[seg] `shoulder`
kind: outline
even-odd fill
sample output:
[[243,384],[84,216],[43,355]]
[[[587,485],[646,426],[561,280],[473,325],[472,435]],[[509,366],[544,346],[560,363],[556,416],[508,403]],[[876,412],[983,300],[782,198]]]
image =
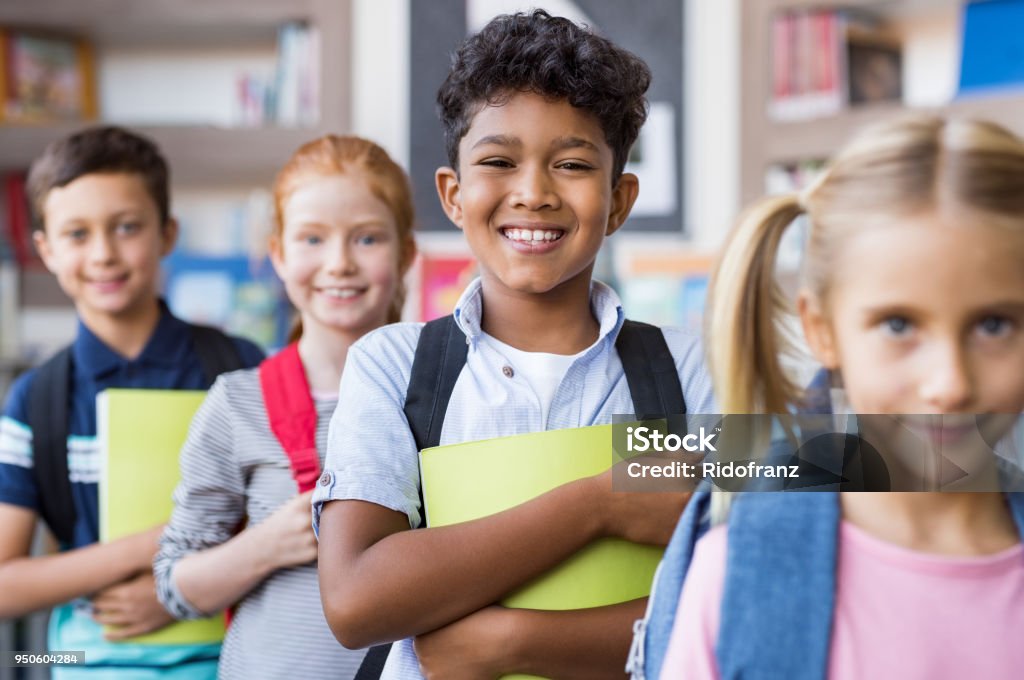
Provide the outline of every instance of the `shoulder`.
[[265,353],[260,347],[250,340],[236,336],[229,336],[238,351],[239,357],[243,365],[247,368],[257,366],[265,357]]
[[708,414],[716,412],[710,375],[707,368],[704,344],[699,334],[676,327],[662,327],[661,330],[667,345],[673,357],[683,390],[688,412],[698,414]]
[[350,349],[346,364],[346,372],[352,361],[364,367],[368,364],[375,365],[379,370],[392,375],[405,375],[407,380],[424,323],[403,322],[388,325],[374,330],[360,338]]

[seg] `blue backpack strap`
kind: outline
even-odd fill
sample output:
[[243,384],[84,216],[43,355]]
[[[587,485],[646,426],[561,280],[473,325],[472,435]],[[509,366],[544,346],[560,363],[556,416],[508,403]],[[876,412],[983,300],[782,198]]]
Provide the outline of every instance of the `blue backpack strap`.
[[725,586],[716,655],[721,679],[786,678],[790,680],[817,680],[826,676],[835,598],[840,511],[837,493],[825,492],[802,493],[747,493],[736,499],[730,511]]
[[1024,542],[1024,492],[1011,492],[1005,494],[1013,517],[1023,542]]
[[70,396],[72,361],[71,347],[66,347],[43,364],[37,369],[30,387],[28,418],[33,438],[33,471],[39,495],[39,513],[59,542],[65,545],[72,543],[76,515],[69,476],[67,444],[68,432],[68,403]]
[[645,619],[637,622],[634,628],[635,635],[634,644],[635,652],[631,652],[630,665],[627,669],[636,678],[659,679],[668,645],[682,588],[693,554],[697,540],[708,530],[711,492],[703,489],[692,496],[677,525],[654,579]]

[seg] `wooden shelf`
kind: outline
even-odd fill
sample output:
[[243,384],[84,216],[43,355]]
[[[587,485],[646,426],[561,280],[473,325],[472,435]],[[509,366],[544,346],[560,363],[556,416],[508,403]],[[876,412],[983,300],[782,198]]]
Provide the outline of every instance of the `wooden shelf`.
[[161,147],[171,167],[174,186],[235,186],[247,184],[269,185],[278,169],[301,143],[326,132],[343,132],[349,128],[349,114],[351,0],[0,0],[0,26],[34,27],[80,35],[101,48],[139,47],[149,49],[211,47],[233,49],[255,45],[274,48],[279,27],[291,21],[305,20],[319,30],[320,124],[314,128],[230,128],[197,125],[136,125],[129,121],[72,122],[35,125],[0,125],[0,172],[27,168],[49,142],[91,124],[123,124],[152,138]]
[[[134,130],[153,139],[164,153],[171,168],[173,186],[235,185],[250,184],[269,185],[277,171],[300,144],[323,133],[320,129],[296,128],[227,128],[179,126],[130,126]],[[0,126],[0,172],[26,169],[50,142],[83,127],[86,123],[38,126]]]
[[285,23],[314,16],[326,0],[4,0],[0,5],[0,24],[28,27],[85,35],[97,43],[107,45],[144,45],[148,46],[214,44],[244,45],[253,42],[273,41],[278,27]]

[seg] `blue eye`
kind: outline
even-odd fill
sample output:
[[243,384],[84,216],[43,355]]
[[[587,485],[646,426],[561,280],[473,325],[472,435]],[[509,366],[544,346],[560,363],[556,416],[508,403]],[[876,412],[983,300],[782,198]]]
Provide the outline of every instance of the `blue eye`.
[[883,320],[881,325],[884,331],[893,336],[904,336],[911,330],[911,323],[906,317],[898,316],[892,316]]
[[359,237],[358,242],[361,245],[373,245],[378,242],[378,237],[374,235],[366,235]]
[[314,235],[310,235],[302,238],[303,242],[309,245],[318,245],[324,241],[318,236]]
[[977,325],[978,330],[986,336],[996,337],[1004,335],[1011,330],[1011,321],[1004,317],[992,315],[984,318]]
[[137,232],[141,229],[141,225],[136,222],[123,222],[118,224],[116,229],[119,233],[126,234],[132,234]]

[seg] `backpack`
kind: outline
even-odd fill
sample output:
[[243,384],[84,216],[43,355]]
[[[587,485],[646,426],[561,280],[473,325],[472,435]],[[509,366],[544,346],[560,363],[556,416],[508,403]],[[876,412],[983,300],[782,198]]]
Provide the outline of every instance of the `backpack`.
[[[34,475],[39,492],[40,514],[58,540],[63,544],[71,544],[76,517],[67,462],[68,412],[68,395],[72,370],[72,351],[68,345],[38,368],[29,391],[29,425],[33,433]],[[231,338],[215,328],[189,324],[190,335],[207,384],[212,384],[219,374],[244,367],[237,348]]]
[[[442,428],[450,397],[468,354],[467,338],[449,314],[424,325],[416,348],[404,408],[418,451],[439,445]],[[625,320],[616,340],[616,348],[623,366],[637,418],[641,420],[686,413],[686,406],[674,359],[659,327],[639,322]],[[370,648],[354,680],[375,680],[380,677],[391,647],[390,643]]]

